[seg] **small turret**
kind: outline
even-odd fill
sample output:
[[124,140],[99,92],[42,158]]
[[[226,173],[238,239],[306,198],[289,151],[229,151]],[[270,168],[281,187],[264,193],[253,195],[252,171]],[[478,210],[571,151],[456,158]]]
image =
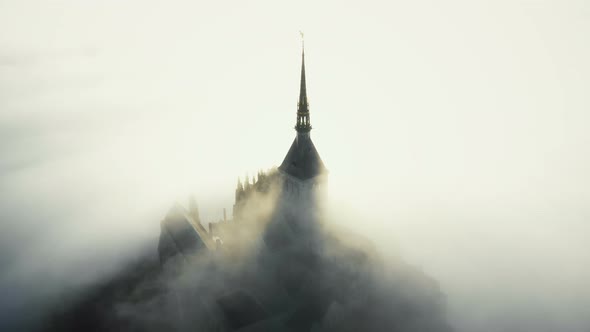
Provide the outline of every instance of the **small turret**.
[[250,180],[248,174],[246,174],[245,181],[244,190],[247,191],[249,190],[251,185],[250,184]]
[[238,178],[237,185],[235,193],[235,201],[239,201],[243,195],[244,193],[244,187],[239,177]]

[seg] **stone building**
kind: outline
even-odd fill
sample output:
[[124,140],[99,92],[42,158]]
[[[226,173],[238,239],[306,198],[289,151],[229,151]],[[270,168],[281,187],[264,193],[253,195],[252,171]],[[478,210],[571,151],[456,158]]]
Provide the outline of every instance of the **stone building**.
[[[228,219],[224,216],[223,220],[209,224],[208,230],[202,226],[194,200],[190,200],[188,211],[179,205],[175,206],[162,222],[162,229],[159,250],[161,259],[164,260],[179,253],[183,257],[190,255],[199,250],[218,250],[221,244],[228,244],[226,240],[239,232],[240,225],[253,218],[251,213],[247,217],[243,212],[247,209],[251,211],[262,210],[261,206],[255,204],[264,204],[253,198],[267,194],[272,190],[276,190],[278,199],[272,203],[289,219],[311,220],[319,199],[325,194],[328,172],[310,136],[311,126],[309,106],[307,95],[305,65],[305,54],[303,50],[302,57],[299,98],[297,106],[295,131],[296,135],[281,165],[266,172],[260,171],[250,179],[247,175],[243,183],[239,178],[235,192],[235,199],[233,207],[233,219]],[[289,232],[281,231],[282,235]]]
[[160,262],[134,267],[66,317],[51,324],[51,330],[68,331],[142,331],[295,332],[346,331],[453,332],[445,320],[444,297],[435,281],[421,271],[398,259],[389,267],[385,266],[368,240],[357,234],[323,223],[318,201],[327,184],[327,171],[310,137],[311,127],[303,59],[301,73],[301,87],[297,112],[296,136],[280,167],[237,182],[232,220],[226,217],[203,228],[195,199],[191,197],[187,209],[176,203],[162,221],[158,250]]

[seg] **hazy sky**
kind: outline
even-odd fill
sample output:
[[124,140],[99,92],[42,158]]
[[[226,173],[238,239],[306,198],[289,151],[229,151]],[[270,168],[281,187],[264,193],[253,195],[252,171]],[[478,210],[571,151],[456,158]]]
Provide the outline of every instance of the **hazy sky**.
[[[87,1],[5,1],[0,1],[0,259],[0,290],[10,291],[3,306],[16,311],[26,300],[19,300],[18,289],[36,283],[42,275],[51,284],[84,282],[104,273],[99,262],[117,259],[128,245],[159,233],[159,221],[173,202],[193,192],[197,197],[205,223],[221,218],[223,207],[231,208],[236,177],[280,164],[293,138],[300,67],[299,29],[305,32],[307,82],[314,142],[330,172],[330,198],[338,211],[347,205],[342,223],[362,230],[388,251],[394,242],[406,259],[437,279],[449,300],[449,314],[459,329],[475,331],[588,331],[590,327],[590,154],[590,79],[590,6],[587,1],[464,1],[305,2]],[[68,273],[79,266],[83,272],[72,277]]]

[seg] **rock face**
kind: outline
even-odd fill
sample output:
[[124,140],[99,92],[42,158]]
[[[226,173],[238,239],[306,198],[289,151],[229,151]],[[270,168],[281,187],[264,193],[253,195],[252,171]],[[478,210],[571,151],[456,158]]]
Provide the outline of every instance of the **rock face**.
[[188,211],[179,205],[173,207],[162,222],[158,248],[160,265],[144,270],[132,269],[116,277],[66,311],[54,315],[47,325],[47,330],[156,331],[239,331],[243,332],[266,331],[397,331],[446,332],[451,330],[445,319],[444,298],[435,281],[401,260],[383,262],[368,241],[359,236],[330,228],[324,224],[320,206],[327,180],[327,171],[309,135],[311,124],[306,92],[305,69],[302,57],[301,87],[297,113],[297,135],[281,166],[268,174],[260,172],[252,184],[247,176],[243,185],[239,179],[235,194],[233,219],[210,225],[209,232],[200,223],[196,202],[191,201]]
[[452,331],[445,318],[445,299],[435,281],[401,260],[383,261],[368,240],[325,223],[318,207],[284,192],[282,177],[276,173],[261,176],[236,194],[239,214],[232,219],[211,225],[208,232],[201,224],[195,202],[189,205],[188,210],[179,205],[173,207],[162,222],[157,254],[150,256],[75,301],[72,307],[60,310],[48,322],[45,330],[124,331],[298,331],[400,331],[443,332]]
[[[170,213],[162,224],[159,250],[166,282],[166,308],[163,312],[173,313],[171,318],[178,330],[221,331],[432,331],[443,332],[451,330],[445,319],[444,298],[435,281],[402,261],[383,263],[369,241],[357,235],[326,228],[312,208],[294,205],[284,200],[290,197],[276,194],[271,200],[275,207],[262,227],[257,228],[254,220],[245,218],[225,223],[217,235],[225,237],[223,246],[211,247],[213,236],[192,225],[193,219],[179,208]],[[241,207],[244,215],[251,215],[247,209],[259,209],[273,192],[264,191],[258,202]],[[232,246],[232,240],[242,239],[244,229],[250,229],[248,240],[252,246]]]
[[[288,206],[275,197],[269,201],[276,205],[263,223],[255,217],[229,221],[219,234],[227,237],[222,246],[217,245],[203,227],[195,224],[199,217],[181,207],[175,206],[162,222],[158,250],[160,261],[149,257],[77,300],[74,305],[53,315],[46,325],[46,330],[125,331],[366,331],[406,331],[441,332],[452,331],[445,318],[445,299],[436,282],[401,260],[383,262],[369,241],[355,234],[328,228],[316,214],[291,213]],[[244,205],[244,215],[254,215],[248,209],[259,210],[272,191],[251,205]],[[246,239],[245,243],[231,243],[237,239]]]

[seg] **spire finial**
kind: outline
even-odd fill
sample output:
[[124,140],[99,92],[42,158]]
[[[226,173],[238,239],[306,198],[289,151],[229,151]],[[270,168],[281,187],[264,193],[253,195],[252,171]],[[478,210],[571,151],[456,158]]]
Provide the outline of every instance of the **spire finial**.
[[304,33],[300,30],[299,32],[301,37],[302,49],[302,53],[304,56]]

